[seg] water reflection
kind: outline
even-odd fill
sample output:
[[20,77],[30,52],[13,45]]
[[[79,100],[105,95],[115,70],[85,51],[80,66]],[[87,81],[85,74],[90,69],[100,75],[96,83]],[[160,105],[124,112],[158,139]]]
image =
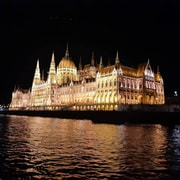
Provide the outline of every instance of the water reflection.
[[180,130],[180,126],[171,127],[167,127],[160,125],[118,125],[94,124],[89,120],[72,120],[53,118],[11,116],[3,117],[0,117],[0,163],[1,167],[0,172],[0,178],[5,179],[66,179],[71,178],[78,179],[164,179],[175,178],[179,176],[178,172],[180,169]]

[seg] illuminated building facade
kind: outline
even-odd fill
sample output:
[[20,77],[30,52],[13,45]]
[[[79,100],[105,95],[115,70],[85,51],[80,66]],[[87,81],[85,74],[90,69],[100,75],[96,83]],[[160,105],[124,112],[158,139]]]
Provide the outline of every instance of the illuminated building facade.
[[54,53],[52,55],[50,66],[47,79],[45,81],[41,76],[39,64],[39,59],[37,62],[31,90],[27,91],[23,90],[15,89],[12,94],[12,98],[10,108],[11,109],[47,110],[123,110],[123,107],[128,105],[149,104],[165,104],[164,89],[164,83],[158,67],[156,73],[152,71],[152,69],[149,60],[142,64],[140,64],[135,68],[122,65],[118,56],[118,51],[113,65],[104,66],[103,63],[102,56],[100,59],[99,64],[95,64],[94,54],[92,54],[91,63],[83,67],[80,60],[78,69],[69,55],[68,46],[64,55],[56,68]]

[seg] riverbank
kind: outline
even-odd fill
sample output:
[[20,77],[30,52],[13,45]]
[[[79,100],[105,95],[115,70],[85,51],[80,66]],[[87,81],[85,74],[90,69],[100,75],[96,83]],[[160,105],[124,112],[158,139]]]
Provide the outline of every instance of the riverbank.
[[35,116],[46,117],[66,118],[69,119],[88,119],[95,123],[101,123],[120,124],[129,124],[133,123],[148,124],[180,124],[180,112],[154,112],[134,111],[84,111],[23,111],[17,110],[19,111],[1,111],[0,114],[7,115]]

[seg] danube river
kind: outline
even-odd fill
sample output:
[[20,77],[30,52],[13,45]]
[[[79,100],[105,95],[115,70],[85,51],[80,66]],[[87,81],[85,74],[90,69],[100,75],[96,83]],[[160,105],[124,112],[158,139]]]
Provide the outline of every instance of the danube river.
[[105,124],[95,124],[88,120],[80,120],[38,117],[16,116],[6,116],[0,115],[0,179],[4,180],[49,179],[111,179],[133,180],[146,179],[180,179],[180,125],[173,125],[169,127],[158,124],[121,125]]

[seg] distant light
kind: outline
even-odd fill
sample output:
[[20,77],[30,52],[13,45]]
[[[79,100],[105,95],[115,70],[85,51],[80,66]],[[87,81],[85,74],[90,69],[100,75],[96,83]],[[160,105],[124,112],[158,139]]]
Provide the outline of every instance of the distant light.
[[178,96],[178,95],[177,91],[174,91],[174,96]]

